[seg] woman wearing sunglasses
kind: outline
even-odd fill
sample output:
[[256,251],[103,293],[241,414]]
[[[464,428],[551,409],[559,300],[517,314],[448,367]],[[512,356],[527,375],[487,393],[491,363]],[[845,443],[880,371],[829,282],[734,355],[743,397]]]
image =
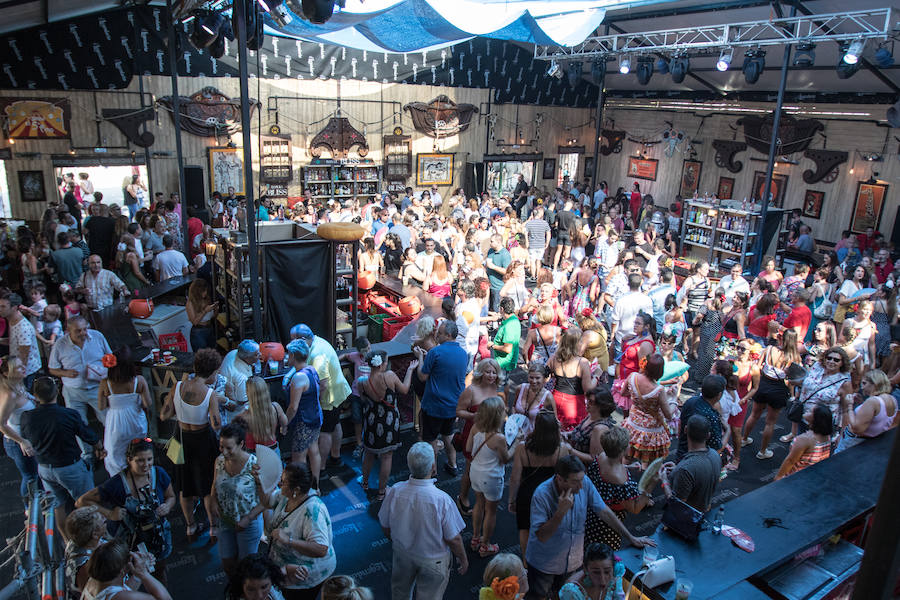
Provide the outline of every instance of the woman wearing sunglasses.
[[[819,404],[827,406],[833,415],[833,429],[835,433],[839,432],[842,424],[840,407],[842,400],[854,390],[849,373],[851,365],[849,358],[842,348],[835,346],[822,354],[819,361],[811,366],[804,381],[800,395],[800,400],[806,409],[812,404]],[[796,434],[789,434],[779,439],[784,442],[791,442]]]

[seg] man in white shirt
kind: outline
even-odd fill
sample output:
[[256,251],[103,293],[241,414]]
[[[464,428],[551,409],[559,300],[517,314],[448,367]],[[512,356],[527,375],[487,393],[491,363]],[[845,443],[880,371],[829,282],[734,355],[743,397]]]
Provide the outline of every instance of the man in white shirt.
[[430,194],[431,200],[432,205],[435,211],[439,210],[443,203],[441,194],[439,193],[437,185],[432,185]]
[[727,301],[729,302],[733,299],[735,292],[742,292],[749,295],[750,291],[750,287],[749,283],[742,275],[743,267],[739,263],[732,266],[729,275],[722,277],[717,287],[723,289]]
[[422,271],[427,278],[431,273],[433,266],[433,258],[439,254],[435,251],[436,245],[435,239],[427,238],[424,242],[425,249],[423,252],[419,252],[416,259],[416,264]]
[[665,309],[665,301],[668,296],[677,294],[677,290],[673,283],[674,275],[673,270],[667,267],[662,267],[659,272],[660,283],[651,289],[647,294],[651,301],[653,308],[653,316],[656,323],[657,331],[661,331],[664,325]]
[[408,600],[415,587],[417,600],[430,600],[442,598],[449,581],[453,553],[459,561],[458,573],[463,576],[468,568],[468,558],[460,535],[465,525],[454,502],[449,495],[434,485],[435,459],[431,445],[425,442],[416,442],[410,449],[406,458],[411,475],[407,481],[399,482],[389,488],[378,515],[383,532],[393,545],[393,560],[391,576],[392,600]]
[[130,292],[124,282],[113,272],[102,268],[102,258],[98,255],[91,255],[88,260],[89,270],[82,274],[77,283],[76,288],[84,291],[87,305],[94,309],[101,309],[114,303],[114,293],[117,289],[121,296],[128,296]]
[[157,254],[153,261],[154,270],[156,273],[157,281],[162,282],[173,277],[184,276],[188,274],[190,269],[188,261],[182,252],[173,249],[174,241],[171,235],[167,234],[163,236],[163,242],[164,250]]
[[642,311],[652,315],[653,305],[649,297],[640,291],[644,278],[638,273],[631,273],[628,277],[628,284],[629,292],[625,294],[615,302],[612,317],[611,337],[618,347],[624,338],[633,334],[635,317]]
[[[77,411],[84,422],[88,424],[87,409],[89,405],[100,422],[105,425],[106,411],[98,408],[98,392],[99,382],[106,377],[107,370],[102,364],[102,357],[112,352],[107,340],[101,332],[89,329],[87,321],[84,317],[78,316],[68,320],[66,335],[58,338],[52,349],[48,362],[49,374],[62,379],[62,393],[66,407]],[[91,446],[79,440],[83,457],[91,457],[93,450]]]
[[[257,364],[261,357],[259,350],[259,344],[252,340],[242,340],[238,348],[227,353],[222,362],[219,372],[225,379],[225,395],[227,399],[223,407],[227,412],[226,416],[228,422],[245,411],[247,407],[246,383],[248,379],[254,375],[253,365]],[[228,423],[223,422],[223,426]]]

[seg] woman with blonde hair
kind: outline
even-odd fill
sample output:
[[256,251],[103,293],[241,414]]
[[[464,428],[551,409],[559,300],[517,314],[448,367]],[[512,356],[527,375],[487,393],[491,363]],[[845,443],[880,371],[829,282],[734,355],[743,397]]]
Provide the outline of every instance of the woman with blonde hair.
[[562,428],[565,432],[572,428],[582,421],[586,415],[585,398],[585,393],[595,388],[598,382],[592,377],[589,362],[577,352],[581,337],[581,332],[574,329],[569,329],[561,336],[557,350],[547,365],[555,377],[556,381],[553,393],[553,398]]
[[553,323],[555,315],[552,307],[548,304],[540,304],[536,314],[537,326],[529,329],[522,349],[522,353],[526,360],[539,360],[546,364],[552,355],[556,353],[558,339],[562,328]]
[[858,444],[866,439],[876,437],[887,431],[898,424],[898,406],[896,398],[891,394],[892,386],[890,380],[882,370],[873,370],[866,374],[862,383],[863,394],[868,397],[853,410],[853,398],[849,394],[844,397],[841,406],[841,414],[846,425],[837,447],[836,452],[845,450]]
[[605,328],[596,318],[592,310],[584,308],[581,313],[576,315],[576,322],[582,333],[580,341],[578,353],[589,361],[593,367],[594,363],[602,376],[606,376],[610,361],[608,345],[608,336]]
[[452,286],[453,280],[447,269],[446,261],[443,256],[438,254],[432,260],[432,271],[426,276],[422,286],[428,293],[437,298],[444,298],[450,296],[452,292]]
[[499,292],[500,298],[509,297],[513,300],[516,314],[519,314],[525,307],[529,298],[529,292],[526,286],[526,281],[525,266],[522,261],[516,260],[510,263],[507,267],[503,278],[505,282]]
[[369,588],[359,586],[353,578],[347,575],[335,575],[326,580],[321,587],[321,600],[374,600],[374,596],[372,592]]
[[14,355],[5,359],[0,367],[2,374],[0,381],[0,431],[3,435],[3,444],[6,455],[12,459],[21,476],[20,494],[23,499],[27,498],[31,484],[36,483],[38,479],[38,468],[34,449],[31,443],[20,434],[20,419],[23,412],[36,408],[33,399],[24,386],[25,368],[21,360]]
[[490,542],[495,527],[497,506],[502,496],[504,485],[504,467],[511,459],[503,429],[506,413],[505,403],[498,395],[485,399],[476,413],[475,423],[466,442],[466,450],[472,454],[470,476],[472,487],[476,494],[476,503],[473,510],[473,535],[470,547],[483,558],[499,553],[499,546]]
[[[518,593],[514,598],[524,598],[528,591],[527,571],[520,557],[514,554],[505,552],[495,555],[485,568],[483,575],[483,587],[480,592],[479,598],[506,598],[511,596],[503,594],[510,589],[517,589]],[[486,596],[485,591],[493,592],[493,596]]]
[[272,402],[268,386],[264,379],[255,375],[246,381],[246,393],[248,401],[248,411],[242,417],[247,425],[247,435],[245,439],[245,446],[248,451],[254,452],[257,446],[262,445],[272,449],[280,456],[276,433],[280,431],[282,435],[286,435],[288,421],[282,408],[278,403]]
[[469,472],[471,464],[472,455],[465,450],[466,442],[473,426],[478,408],[485,399],[497,395],[497,390],[500,373],[499,363],[494,358],[487,358],[476,363],[472,373],[472,383],[464,389],[457,402],[456,416],[463,421],[463,429],[452,437],[454,448],[459,452],[463,452],[466,459],[466,465],[460,480],[460,489],[456,499],[457,506],[464,516],[470,516],[472,509],[468,502],[470,486]]

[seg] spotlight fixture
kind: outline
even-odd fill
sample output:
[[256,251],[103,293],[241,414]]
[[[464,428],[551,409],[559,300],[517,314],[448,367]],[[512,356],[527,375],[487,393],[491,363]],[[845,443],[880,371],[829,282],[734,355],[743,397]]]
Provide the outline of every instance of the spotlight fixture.
[[690,69],[689,56],[683,53],[682,55],[674,57],[671,61],[669,66],[673,82],[679,84],[683,82]]
[[755,84],[764,70],[765,66],[765,58],[766,52],[760,49],[746,51],[742,68],[746,83],[751,84]]
[[631,62],[629,58],[625,57],[621,57],[619,61],[619,72],[624,75],[629,73],[631,68]]
[[662,74],[666,74],[669,73],[669,64],[666,58],[660,57],[656,62],[656,71]]
[[807,42],[797,44],[795,55],[793,61],[793,65],[799,67],[808,68],[813,66],[815,62],[815,50],[816,44]]
[[844,63],[851,65],[857,64],[863,52],[865,41],[862,39],[857,39],[851,43],[845,52],[842,59]]
[[839,79],[847,79],[856,74],[860,67],[858,61],[859,55],[856,55],[856,60],[848,63],[846,59],[850,52],[850,49],[844,44],[842,44],[841,49],[843,57],[838,63],[836,67],[837,75]]
[[652,58],[642,56],[637,59],[636,75],[638,82],[642,85],[647,85],[651,79],[654,69],[654,62]]
[[718,71],[723,72],[728,70],[732,61],[733,55],[733,48],[724,48],[721,52],[719,58],[716,63],[716,67]]
[[268,13],[279,26],[283,27],[292,22],[292,16],[282,0],[258,0],[259,4],[264,11]]
[[[323,24],[329,20],[332,16],[336,5],[343,8],[345,4],[345,0],[300,0],[302,11],[302,15],[305,19],[314,24]],[[299,0],[294,0],[295,3]]]
[[894,65],[894,58],[890,50],[886,47],[882,46],[875,52],[874,57],[876,63],[879,67],[884,68],[888,68]]
[[224,19],[220,13],[212,13],[202,20],[198,21],[202,30],[203,31],[210,36],[218,36],[220,27],[224,23]]
[[222,22],[222,16],[216,13],[206,13],[204,14],[197,14],[193,21],[192,30],[190,36],[190,41],[198,50],[202,50],[210,46],[217,39]]
[[567,65],[567,76],[569,85],[573,88],[577,87],[578,84],[582,77],[582,71],[583,69],[582,62],[572,62]]
[[602,58],[593,62],[591,66],[591,75],[596,85],[601,86],[604,81],[606,73],[606,60]]
[[555,77],[560,70],[560,67],[558,63],[555,59],[551,59],[550,66],[548,69],[547,74],[548,76]]

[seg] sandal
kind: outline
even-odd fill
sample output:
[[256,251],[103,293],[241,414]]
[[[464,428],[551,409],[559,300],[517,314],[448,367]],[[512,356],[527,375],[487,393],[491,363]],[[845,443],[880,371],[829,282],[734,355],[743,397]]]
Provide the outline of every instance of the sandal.
[[729,471],[738,471],[739,469],[739,463],[734,463],[736,462],[732,461],[727,464],[726,464],[725,468]]
[[483,543],[478,547],[478,552],[481,558],[486,558],[495,555],[499,553],[499,548],[498,544],[487,544]]
[[795,437],[795,435],[791,433],[787,433],[789,434],[784,435],[779,438],[780,441],[784,443],[788,443],[792,441]]
[[458,494],[455,498],[456,505],[459,511],[463,517],[469,517],[472,515],[473,509],[471,506],[466,506],[462,501]]
[[375,499],[376,502],[380,502],[384,500],[386,493],[386,489],[384,488],[380,488],[377,492]]
[[199,529],[197,522],[190,524],[186,525],[186,536],[189,542],[194,542],[197,538],[198,529]]
[[470,548],[474,551],[479,551],[482,544],[482,540],[480,536],[473,536],[470,541]]

